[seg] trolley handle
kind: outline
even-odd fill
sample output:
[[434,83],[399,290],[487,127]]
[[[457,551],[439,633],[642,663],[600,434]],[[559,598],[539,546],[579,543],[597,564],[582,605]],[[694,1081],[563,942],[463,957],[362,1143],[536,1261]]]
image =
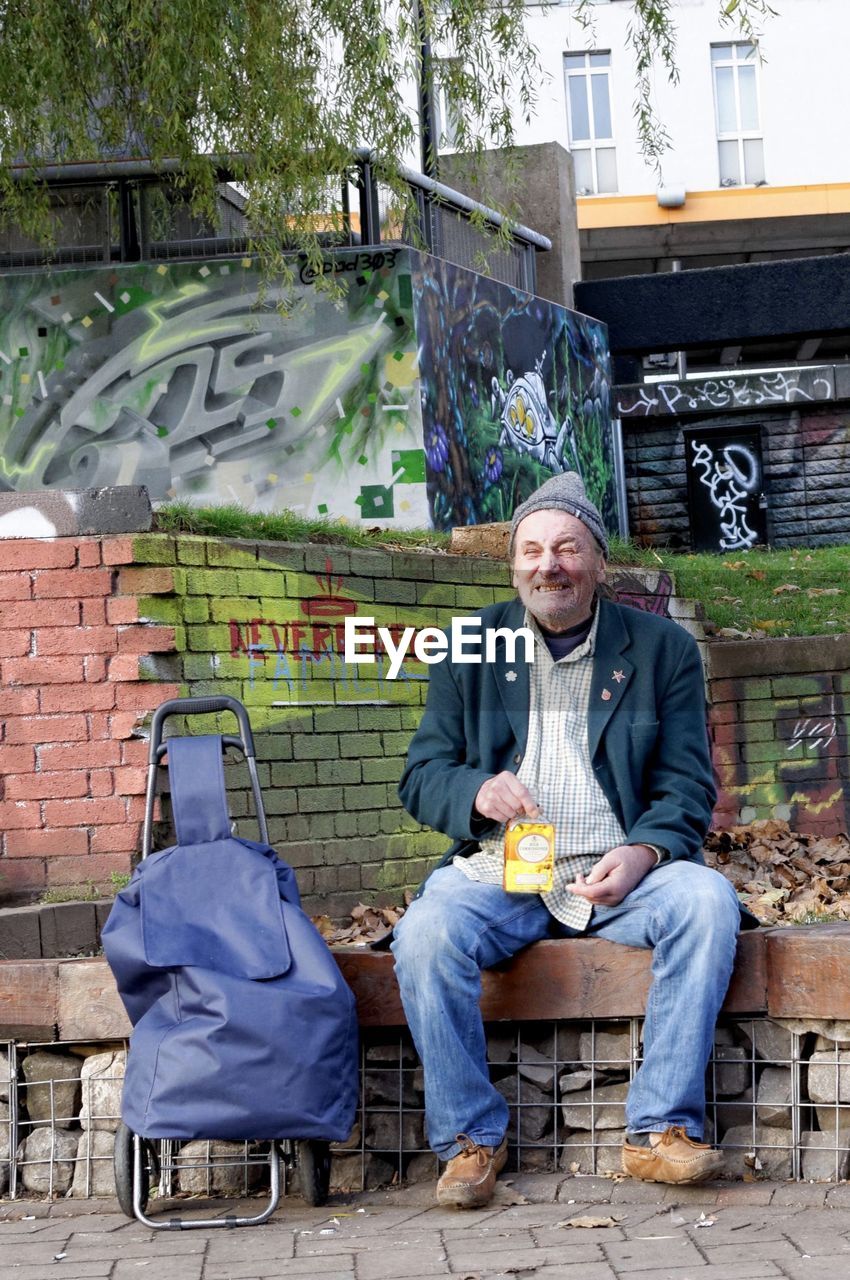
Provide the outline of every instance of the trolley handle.
[[152,851],[154,798],[155,800],[157,766],[167,751],[167,741],[163,741],[163,728],[165,720],[172,715],[188,716],[229,711],[237,718],[240,736],[222,735],[222,745],[238,748],[246,757],[261,843],[268,844],[268,828],[258,775],[254,742],[247,710],[239,700],[226,694],[209,697],[192,697],[167,700],[158,707],[152,716],[141,855],[144,861]]
[[154,713],[151,723],[150,752],[149,759],[152,764],[159,758],[162,739],[164,722],[169,716],[178,715],[188,716],[229,711],[235,716],[239,725],[240,734],[239,745],[247,757],[255,757],[254,741],[247,712],[242,703],[229,695],[219,695],[210,697],[192,697],[167,700],[158,707]]

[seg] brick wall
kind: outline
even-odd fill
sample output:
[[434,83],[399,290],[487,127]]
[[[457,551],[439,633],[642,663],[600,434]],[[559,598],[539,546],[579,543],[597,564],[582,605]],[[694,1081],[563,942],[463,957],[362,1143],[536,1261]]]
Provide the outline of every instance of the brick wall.
[[142,815],[146,745],[135,733],[141,717],[176,690],[176,685],[158,682],[147,655],[174,646],[174,628],[142,622],[132,568],[133,544],[131,538],[49,540],[0,542],[0,897],[66,884],[108,883],[111,871],[126,871],[138,841],[138,825]]
[[[410,736],[421,714],[428,668],[408,659],[399,680],[387,679],[387,657],[381,652],[375,666],[354,668],[342,663],[344,617],[369,613],[397,637],[406,626],[433,626],[510,594],[505,566],[482,560],[309,545],[224,543],[200,538],[141,535],[118,538],[5,542],[0,576],[0,713],[5,718],[0,745],[0,897],[7,900],[51,886],[108,882],[112,871],[126,872],[140,843],[149,714],[162,700],[179,694],[232,693],[247,705],[254,731],[271,841],[296,869],[308,909],[345,913],[358,898],[398,901],[405,887],[417,883],[445,845],[445,837],[421,830],[401,809],[395,793]],[[232,810],[244,835],[256,835],[244,765],[227,769]],[[232,720],[198,717],[190,730],[233,732]]]
[[[417,884],[447,844],[445,836],[420,829],[400,808],[396,790],[410,738],[424,703],[428,668],[409,657],[396,681],[388,679],[388,659],[380,652],[375,666],[355,667],[342,661],[345,617],[371,615],[397,639],[405,627],[439,626],[513,593],[505,564],[462,556],[274,543],[250,543],[146,534],[122,537],[0,543],[0,713],[4,718],[0,747],[0,898],[7,899],[52,886],[108,883],[111,871],[126,872],[140,845],[149,713],[177,693],[235,695],[250,710],[271,841],[296,870],[307,909],[345,915],[356,900],[399,901],[406,887]],[[632,603],[666,615],[678,611],[667,574],[619,571],[612,586]],[[256,835],[245,766],[234,765],[226,770],[231,804],[241,834]],[[190,731],[233,731],[233,720],[198,716]]]
[[830,834],[850,830],[850,646],[846,636],[712,643],[708,647],[710,718],[714,760],[721,789],[713,824],[719,828],[759,818],[787,819],[794,830]]
[[623,425],[630,530],[633,537],[647,545],[691,546],[683,426],[761,426],[769,544],[775,547],[830,544],[845,541],[850,531],[850,407],[843,405],[818,408],[796,408],[681,419],[657,417],[625,419]]

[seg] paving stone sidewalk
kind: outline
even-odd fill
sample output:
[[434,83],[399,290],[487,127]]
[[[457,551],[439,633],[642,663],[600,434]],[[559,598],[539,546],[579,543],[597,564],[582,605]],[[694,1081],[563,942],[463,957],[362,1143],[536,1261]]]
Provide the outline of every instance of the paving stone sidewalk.
[[[430,1186],[336,1197],[323,1209],[311,1209],[295,1198],[285,1198],[269,1223],[254,1228],[153,1231],[120,1215],[114,1201],[0,1202],[0,1280],[132,1280],[309,1280],[415,1280],[449,1276],[455,1280],[763,1280],[843,1280],[850,1275],[850,1188],[847,1184],[741,1183],[681,1189],[599,1178],[552,1175],[511,1175],[500,1181],[495,1200],[486,1210],[462,1213],[436,1208]],[[239,1210],[233,1201],[190,1202],[192,1216],[220,1217]],[[582,1217],[613,1221],[613,1225],[568,1225]],[[240,1211],[258,1213],[258,1201],[250,1201]],[[171,1202],[185,1212],[186,1202]]]

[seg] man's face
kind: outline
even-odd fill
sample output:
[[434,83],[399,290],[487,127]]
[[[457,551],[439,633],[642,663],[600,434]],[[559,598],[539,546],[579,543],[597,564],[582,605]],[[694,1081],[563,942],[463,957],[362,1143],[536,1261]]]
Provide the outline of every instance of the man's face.
[[560,634],[590,618],[596,585],[604,578],[605,558],[593,536],[583,523],[565,511],[544,509],[530,514],[520,522],[515,536],[512,580],[521,600],[533,617],[548,631]]

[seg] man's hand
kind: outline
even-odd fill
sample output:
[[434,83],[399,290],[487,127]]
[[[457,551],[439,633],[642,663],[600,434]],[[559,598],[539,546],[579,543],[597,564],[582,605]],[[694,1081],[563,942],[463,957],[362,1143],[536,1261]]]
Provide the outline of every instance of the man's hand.
[[504,824],[517,815],[525,815],[533,818],[539,816],[540,811],[533,796],[512,772],[506,770],[488,779],[479,789],[474,800],[474,811],[481,816]]
[[619,846],[611,849],[596,863],[587,876],[577,875],[575,882],[566,886],[572,892],[598,905],[609,906],[618,905],[657,863],[656,853],[645,844]]

